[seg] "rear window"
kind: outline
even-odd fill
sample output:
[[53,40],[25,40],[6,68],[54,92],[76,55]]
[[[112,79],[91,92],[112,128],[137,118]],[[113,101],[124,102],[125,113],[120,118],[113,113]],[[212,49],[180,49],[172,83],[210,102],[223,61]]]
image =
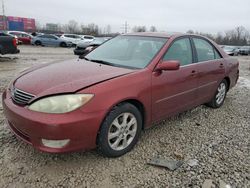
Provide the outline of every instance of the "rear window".
[[0,33],[0,36],[10,36],[4,33]]
[[193,38],[193,39],[197,54],[198,62],[207,61],[221,58],[220,54],[217,51],[209,42],[203,39],[197,38]]
[[89,36],[84,36],[85,39],[93,39],[93,37]]
[[75,38],[74,35],[63,35],[66,37],[71,38]]

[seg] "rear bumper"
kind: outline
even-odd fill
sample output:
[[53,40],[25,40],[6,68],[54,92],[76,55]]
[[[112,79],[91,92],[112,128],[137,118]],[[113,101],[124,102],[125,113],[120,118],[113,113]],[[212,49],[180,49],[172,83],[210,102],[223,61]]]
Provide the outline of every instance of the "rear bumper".
[[20,50],[15,48],[15,49],[10,50],[2,51],[1,52],[2,55],[9,54],[16,54],[20,53]]
[[[92,149],[96,147],[96,138],[98,133],[99,127],[106,112],[105,111],[101,111],[90,113],[83,113],[80,109],[69,113],[63,114],[48,114],[30,111],[26,107],[22,107],[17,105],[13,103],[9,93],[5,91],[3,94],[2,98],[4,113],[6,117],[8,125],[14,134],[22,140],[27,143],[39,150],[51,153],[59,153],[75,151],[82,150],[87,150]],[[53,148],[43,145],[42,139],[53,140],[60,140],[69,139],[70,141],[68,144],[61,148]]]

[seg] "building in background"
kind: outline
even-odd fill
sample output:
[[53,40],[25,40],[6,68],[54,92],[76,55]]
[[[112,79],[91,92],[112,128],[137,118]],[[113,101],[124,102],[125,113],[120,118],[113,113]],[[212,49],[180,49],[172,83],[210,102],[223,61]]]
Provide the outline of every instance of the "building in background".
[[0,30],[4,30],[19,31],[33,32],[37,30],[36,29],[35,19],[31,18],[16,17],[12,16],[0,16]]
[[46,30],[50,31],[57,32],[59,31],[59,27],[58,24],[51,23],[47,23],[46,26]]

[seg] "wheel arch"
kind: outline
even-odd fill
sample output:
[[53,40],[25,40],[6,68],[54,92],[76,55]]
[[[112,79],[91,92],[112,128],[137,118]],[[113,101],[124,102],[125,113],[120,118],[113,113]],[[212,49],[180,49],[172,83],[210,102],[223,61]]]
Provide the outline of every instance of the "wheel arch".
[[119,101],[110,107],[107,111],[103,118],[99,127],[99,128],[96,138],[96,144],[97,142],[98,137],[102,124],[107,116],[111,111],[114,107],[121,105],[123,103],[129,103],[133,105],[138,109],[142,116],[142,130],[146,129],[145,128],[146,118],[146,112],[145,107],[142,102],[137,99],[129,98],[131,99],[126,99]]
[[123,101],[118,104],[119,105],[121,103],[129,103],[135,106],[139,111],[141,113],[143,125],[142,123],[142,130],[144,130],[144,128],[146,121],[145,123],[146,119],[146,113],[145,108],[143,104],[143,103],[136,99],[129,99],[124,101]]
[[223,79],[225,79],[228,85],[227,90],[228,91],[230,87],[231,82],[229,77],[227,76]]

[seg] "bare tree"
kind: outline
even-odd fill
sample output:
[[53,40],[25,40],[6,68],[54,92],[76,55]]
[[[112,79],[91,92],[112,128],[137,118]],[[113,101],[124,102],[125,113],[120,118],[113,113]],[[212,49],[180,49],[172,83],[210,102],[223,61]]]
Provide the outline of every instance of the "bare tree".
[[236,29],[230,30],[225,32],[225,36],[223,42],[224,44],[231,45],[247,45],[249,38],[249,33],[243,26],[239,26],[239,27],[234,28]]
[[79,31],[78,27],[78,23],[74,20],[70,20],[66,26],[66,31],[70,33],[77,33]]
[[146,30],[146,26],[137,26],[133,27],[132,31],[133,29],[133,32],[146,32],[147,28]]
[[150,32],[157,32],[157,30],[155,26],[151,26],[150,28]]
[[46,29],[45,28],[45,26],[40,23],[41,22],[36,21],[36,30],[39,31]]
[[93,23],[86,25],[81,25],[81,29],[83,34],[88,35],[95,35],[93,36],[99,35],[100,31],[98,25],[97,25]]
[[187,33],[189,34],[193,34],[196,33],[192,30],[188,30]]

